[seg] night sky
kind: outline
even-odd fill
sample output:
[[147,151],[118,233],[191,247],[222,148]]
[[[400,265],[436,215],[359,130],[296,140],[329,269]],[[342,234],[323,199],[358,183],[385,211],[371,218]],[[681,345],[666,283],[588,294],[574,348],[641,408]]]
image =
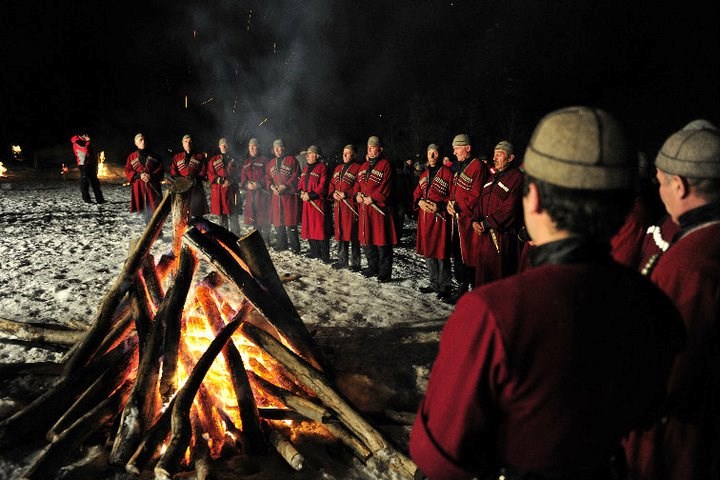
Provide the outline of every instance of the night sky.
[[453,135],[462,131],[473,135],[477,150],[488,152],[499,139],[508,138],[522,151],[539,117],[552,110],[574,104],[596,105],[614,113],[626,123],[639,146],[653,157],[665,137],[695,118],[720,121],[720,30],[710,2],[690,0],[667,6],[657,1],[522,0],[504,1],[324,1],[320,0],[244,1],[5,1],[0,26],[4,38],[1,45],[0,138],[5,153],[12,144],[21,144],[26,152],[42,152],[57,146],[70,148],[69,136],[86,129],[111,159],[121,162],[133,148],[132,138],[139,130],[145,133],[151,147],[165,156],[180,148],[180,137],[191,132],[199,149],[213,150],[222,135],[244,152],[248,138],[257,136],[265,145],[281,136],[292,153],[317,143],[327,155],[336,155],[345,143],[363,144],[371,133],[382,135],[389,156],[399,159],[423,154],[427,143],[439,143],[447,152]]

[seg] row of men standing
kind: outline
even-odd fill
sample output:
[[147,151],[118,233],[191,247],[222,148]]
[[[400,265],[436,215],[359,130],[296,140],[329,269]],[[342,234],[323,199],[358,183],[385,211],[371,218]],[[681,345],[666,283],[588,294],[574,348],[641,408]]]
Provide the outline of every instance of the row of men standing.
[[[333,233],[338,243],[338,260],[333,267],[360,270],[360,245],[364,251],[368,266],[362,273],[383,283],[391,279],[393,247],[397,239],[390,203],[392,167],[383,156],[380,139],[376,136],[369,137],[367,159],[362,165],[356,162],[356,147],[348,144],[343,150],[343,163],[330,172],[327,165],[320,161],[320,150],[316,145],[307,148],[307,164],[301,171],[299,161],[293,155],[286,155],[283,141],[277,138],[273,143],[273,159],[261,155],[257,138],[248,142],[248,156],[242,163],[229,154],[226,139],[219,140],[219,153],[206,161],[205,154],[192,150],[192,138],[187,134],[183,139],[183,151],[173,156],[170,174],[172,178],[183,177],[192,179],[194,184],[190,210],[190,216],[201,216],[208,213],[220,216],[222,225],[239,234],[238,211],[244,211],[244,223],[258,230],[269,247],[271,243],[271,225],[275,233],[274,249],[278,251],[288,250],[300,254],[300,236],[309,243],[309,256],[330,263],[329,238]],[[145,147],[145,137],[138,133],[134,139],[138,149],[128,157],[125,169],[126,176],[132,187],[131,211],[143,212],[146,223],[159,203],[164,170],[161,159]],[[211,205],[208,209],[203,183],[206,179],[211,184]],[[244,208],[240,209],[238,203],[241,190],[245,192]],[[327,199],[333,200],[332,212],[325,208]]]
[[[425,257],[429,275],[429,285],[419,288],[422,293],[436,293],[441,300],[453,302],[469,289],[516,273],[523,245],[518,236],[522,230],[521,198],[523,175],[515,161],[514,148],[509,141],[501,141],[494,147],[493,166],[472,155],[470,140],[468,134],[459,134],[452,140],[453,152],[458,161],[449,166],[439,163],[439,146],[430,143],[427,150],[427,168],[420,177],[413,195],[413,205],[418,213],[417,253]],[[453,292],[451,271],[453,267],[458,289]]]

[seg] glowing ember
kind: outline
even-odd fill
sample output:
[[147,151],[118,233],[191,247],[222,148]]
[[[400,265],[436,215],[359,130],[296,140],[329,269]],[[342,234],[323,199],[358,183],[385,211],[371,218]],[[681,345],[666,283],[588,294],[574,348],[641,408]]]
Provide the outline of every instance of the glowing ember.
[[4,177],[6,176],[5,174],[7,171],[7,167],[6,169],[1,161],[0,164],[0,177]]
[[24,159],[21,148],[19,145],[13,145],[11,148],[12,159],[15,161],[23,161]]

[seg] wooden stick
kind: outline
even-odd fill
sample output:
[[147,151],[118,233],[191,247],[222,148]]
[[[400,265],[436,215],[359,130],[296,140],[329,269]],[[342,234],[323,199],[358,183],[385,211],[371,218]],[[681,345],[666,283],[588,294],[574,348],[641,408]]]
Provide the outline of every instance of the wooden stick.
[[155,458],[162,443],[168,438],[171,421],[172,412],[176,397],[174,397],[163,412],[159,415],[152,427],[148,430],[134,453],[126,464],[125,468],[128,473],[139,475],[148,463]]
[[131,382],[127,380],[121,387],[76,421],[42,451],[21,478],[25,480],[45,480],[49,478],[54,478],[56,473],[62,466],[70,455],[75,452],[78,448],[89,436],[97,431],[97,427],[108,422],[116,415],[130,388]]
[[115,437],[109,459],[110,463],[119,465],[126,464],[138,447],[146,428],[155,417],[159,409],[158,383],[160,367],[160,360],[162,349],[164,328],[160,319],[156,319],[153,324],[140,361],[133,387],[122,413],[118,430]]
[[191,450],[192,458],[195,470],[197,480],[206,480],[212,477],[213,461],[210,454],[210,450],[207,442],[203,435],[203,428],[196,407],[193,407],[191,414],[191,423],[193,432],[194,444]]
[[154,468],[156,476],[172,477],[176,472],[190,440],[189,412],[194,398],[207,372],[218,354],[242,321],[241,317],[236,317],[227,324],[211,343],[198,362],[182,388],[178,391],[171,418],[171,438],[168,447]]
[[12,377],[24,375],[57,375],[61,374],[64,366],[60,363],[52,362],[23,362],[21,363],[7,363],[0,364],[0,378]]
[[271,444],[274,446],[277,451],[290,466],[297,471],[302,469],[304,461],[304,456],[300,454],[293,444],[274,429],[269,429],[268,437]]
[[292,352],[270,335],[260,329],[246,323],[242,325],[241,331],[283,365],[301,383],[306,386],[328,407],[335,411],[339,420],[369,448],[375,458],[384,463],[398,474],[412,479],[417,468],[409,458],[399,452],[378,432],[363,419],[332,387],[324,377],[304,360]]
[[149,253],[141,267],[141,275],[143,279],[150,299],[155,310],[158,309],[164,297],[164,292],[162,286],[162,281],[159,273],[154,261],[154,257]]
[[65,327],[42,324],[21,322],[0,318],[0,333],[10,336],[19,340],[41,343],[47,343],[67,346],[71,346],[78,342],[85,332],[81,330],[69,329]]
[[0,422],[0,448],[8,446],[12,444],[17,445],[42,438],[49,428],[78,396],[92,384],[102,372],[111,368],[118,368],[129,362],[137,346],[136,340],[128,339],[127,341],[101,357],[94,362],[63,378],[49,390],[21,410]]
[[163,401],[167,402],[177,392],[177,366],[178,352],[181,330],[182,315],[185,303],[197,262],[194,253],[187,247],[183,247],[180,256],[178,271],[174,283],[170,288],[156,316],[156,321],[161,320],[165,326],[163,350],[162,371],[159,390]]
[[257,375],[251,373],[252,378],[264,392],[267,392],[277,398],[289,408],[309,419],[322,423],[327,423],[333,421],[334,415],[329,409],[310,400],[292,393],[276,385]]
[[182,177],[173,180],[172,186],[174,193],[171,211],[172,211],[173,240],[172,245],[172,253],[176,259],[179,257],[181,249],[183,235],[187,229],[190,212],[190,201],[193,183],[191,179]]
[[110,289],[105,295],[94,323],[90,328],[88,332],[78,344],[72,357],[67,360],[65,371],[66,376],[88,363],[95,353],[98,345],[111,329],[113,315],[122,298],[128,291],[135,273],[143,262],[155,240],[158,236],[170,209],[169,194],[166,194],[156,210],[150,222],[135,248],[128,257],[121,272]]
[[130,377],[132,370],[136,367],[137,363],[132,357],[127,361],[119,362],[100,375],[95,382],[79,396],[77,400],[70,406],[48,431],[46,437],[49,441],[53,441],[78,418],[94,407],[102,400],[106,398]]
[[282,308],[268,292],[264,290],[250,274],[240,266],[234,258],[224,248],[213,242],[196,228],[190,228],[183,237],[199,252],[222,274],[235,283],[245,296],[266,319],[275,327],[278,336],[286,341],[304,357],[308,359],[316,368],[321,369],[321,355],[312,337],[304,326],[288,319],[292,315]]
[[358,458],[364,462],[373,455],[367,446],[354,435],[346,429],[343,425],[336,423],[322,423],[321,426],[326,428],[330,433],[354,452]]
[[[223,349],[223,355],[227,370],[230,374],[233,387],[238,404],[243,434],[242,444],[246,454],[257,454],[263,452],[264,441],[257,407],[241,355],[234,343],[230,340]],[[196,296],[202,307],[213,332],[217,337],[224,324],[211,290],[206,286],[202,284],[196,288]],[[239,315],[243,320],[253,305],[244,300]]]

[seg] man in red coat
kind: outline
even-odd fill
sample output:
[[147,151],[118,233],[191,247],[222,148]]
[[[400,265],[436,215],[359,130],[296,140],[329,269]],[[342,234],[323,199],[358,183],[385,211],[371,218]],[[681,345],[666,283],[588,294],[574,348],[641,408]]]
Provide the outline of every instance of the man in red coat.
[[101,204],[105,202],[97,175],[97,160],[91,144],[90,136],[86,133],[81,135],[74,135],[71,139],[73,150],[81,176],[81,194],[82,198],[85,203],[92,203],[89,193],[90,187],[92,187],[96,203]]
[[206,154],[194,151],[192,137],[189,135],[184,135],[182,139],[183,151],[174,155],[172,159],[170,174],[172,178],[184,177],[192,180],[193,184],[190,199],[190,217],[200,217],[204,215],[209,211],[205,192],[203,182],[207,180],[207,169]]
[[273,141],[274,158],[268,161],[266,168],[266,188],[272,192],[271,201],[271,222],[274,228],[276,236],[275,250],[280,251],[290,249],[293,253],[300,254],[300,247],[298,229],[298,225],[300,218],[297,191],[300,172],[299,164],[294,156],[284,154],[284,143],[280,138]]
[[389,206],[392,190],[392,167],[390,163],[382,154],[383,150],[379,136],[372,136],[368,138],[366,161],[361,165],[358,175],[358,186],[355,199],[359,207],[359,240],[364,252],[368,265],[362,273],[367,277],[377,276],[379,282],[384,283],[391,280],[393,256],[393,245],[397,244],[397,237],[392,212]]
[[208,163],[208,181],[211,186],[211,214],[219,216],[221,225],[238,236],[240,231],[238,220],[239,196],[238,186],[239,176],[239,165],[229,153],[227,139],[221,138],[218,143],[219,153],[211,158]]
[[668,395],[661,417],[649,430],[633,432],[626,443],[631,479],[695,480],[720,478],[720,133],[713,125],[703,121],[695,121],[667,139],[656,158],[657,176],[660,196],[672,221],[681,228],[651,271],[650,277],[674,302],[681,314],[688,334],[687,347],[676,360],[668,384]]
[[439,162],[439,147],[435,144],[430,144],[427,149],[427,167],[421,175],[413,193],[413,205],[417,213],[417,227],[416,252],[424,257],[429,275],[429,285],[420,287],[420,293],[436,293],[441,300],[450,302],[452,281],[450,257],[450,218],[445,208],[450,195],[450,190],[454,176],[450,169]]
[[610,480],[613,456],[617,457],[622,436],[655,414],[673,361],[683,337],[682,322],[670,299],[645,277],[611,260],[609,240],[631,206],[635,157],[618,122],[604,111],[579,106],[552,112],[540,121],[525,152],[526,184],[523,202],[525,224],[536,245],[531,252],[531,270],[481,286],[461,298],[442,332],[439,351],[410,438],[410,453],[421,473],[432,479],[504,478]]
[[493,158],[494,168],[490,180],[483,185],[480,201],[481,217],[472,222],[473,230],[481,239],[474,286],[478,286],[516,273],[518,269],[521,245],[517,235],[522,226],[522,189],[524,177],[515,160],[514,149],[509,141],[501,141],[495,146]]
[[256,138],[250,138],[248,145],[248,155],[243,165],[240,178],[241,186],[245,189],[244,224],[253,226],[261,235],[266,245],[270,246],[270,204],[272,192],[267,189],[266,171],[268,159],[264,155],[260,154],[259,143]]
[[302,172],[299,181],[298,189],[302,203],[302,209],[301,232],[302,238],[308,240],[309,246],[308,257],[320,259],[326,263],[330,263],[328,230],[326,226],[326,215],[325,202],[327,197],[328,181],[328,173],[326,165],[319,161],[320,155],[319,147],[312,145],[306,151],[307,163]]
[[361,257],[358,236],[358,224],[359,214],[357,206],[353,204],[357,186],[358,174],[360,166],[356,161],[356,149],[354,145],[348,144],[343,149],[343,163],[335,168],[329,183],[328,196],[333,202],[334,235],[337,243],[337,254],[338,260],[331,266],[335,269],[348,268],[353,271],[360,271]]
[[453,152],[458,161],[453,164],[454,179],[449,200],[447,204],[447,210],[451,217],[451,248],[455,277],[459,286],[455,296],[455,301],[466,292],[475,281],[475,267],[479,264],[480,249],[480,237],[473,228],[472,224],[474,220],[481,217],[480,206],[480,198],[483,186],[487,181],[489,174],[486,164],[479,159],[471,157],[471,145],[469,135],[465,134],[457,134],[453,140]]
[[146,148],[146,141],[143,133],[137,133],[133,139],[137,150],[127,157],[125,168],[125,175],[131,187],[131,193],[130,212],[141,212],[145,223],[148,224],[162,197],[161,182],[164,177],[164,166],[160,157]]

